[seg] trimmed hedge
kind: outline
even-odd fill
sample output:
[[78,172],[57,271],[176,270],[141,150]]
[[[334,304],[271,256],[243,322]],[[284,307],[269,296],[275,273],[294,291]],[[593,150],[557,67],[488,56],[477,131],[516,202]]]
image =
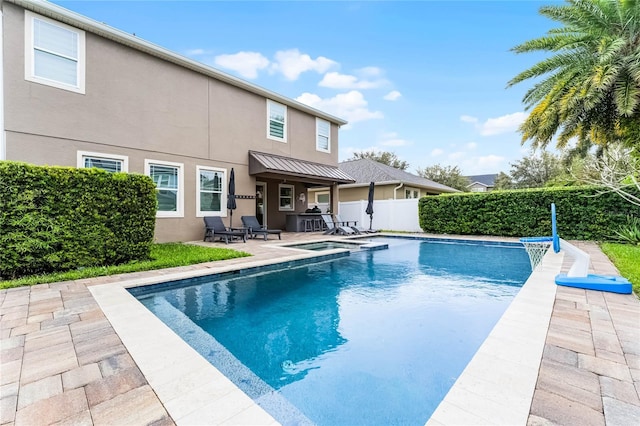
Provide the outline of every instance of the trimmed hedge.
[[546,188],[479,193],[449,194],[432,197],[423,197],[419,202],[419,219],[421,228],[426,232],[453,234],[491,235],[500,236],[526,237],[551,235],[551,221],[550,206],[552,202],[556,204],[558,234],[565,239],[588,240],[611,240],[616,229],[625,224],[628,215],[640,217],[640,207],[632,205],[621,197],[611,192],[598,195],[603,189],[595,187],[575,187],[571,188]]
[[156,191],[152,180],[147,176],[122,173],[109,173],[95,168],[81,169],[62,167],[36,166],[23,163],[4,161],[0,163],[0,279],[13,279],[21,276],[64,271],[83,267],[115,265],[135,260],[148,259],[154,234],[156,206]]

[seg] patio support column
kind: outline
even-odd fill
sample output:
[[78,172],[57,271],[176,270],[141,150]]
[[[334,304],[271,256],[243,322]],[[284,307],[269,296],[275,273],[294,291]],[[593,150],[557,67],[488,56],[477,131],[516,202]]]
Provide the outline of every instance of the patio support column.
[[331,184],[330,189],[330,209],[333,215],[334,214],[338,214],[339,193],[338,184],[335,182]]

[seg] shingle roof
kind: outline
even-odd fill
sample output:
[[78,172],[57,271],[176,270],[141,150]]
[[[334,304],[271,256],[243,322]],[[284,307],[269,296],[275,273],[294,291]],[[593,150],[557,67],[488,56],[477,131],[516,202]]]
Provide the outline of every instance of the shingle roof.
[[469,180],[471,185],[472,184],[476,182],[477,182],[487,186],[492,187],[494,186],[495,180],[498,175],[499,174],[485,174],[483,175],[478,175],[466,176]]
[[414,186],[435,190],[442,192],[459,192],[458,190],[421,177],[369,159],[359,159],[346,161],[339,163],[339,168],[355,179],[356,184],[368,184],[372,181],[377,183],[382,182],[400,182]]

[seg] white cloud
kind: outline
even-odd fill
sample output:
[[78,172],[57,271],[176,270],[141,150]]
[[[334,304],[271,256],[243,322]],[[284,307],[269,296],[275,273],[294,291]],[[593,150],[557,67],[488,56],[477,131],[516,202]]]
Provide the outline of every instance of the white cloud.
[[343,74],[336,72],[330,72],[325,74],[322,80],[318,84],[319,86],[337,89],[370,89],[379,87],[387,83],[387,81],[383,79],[370,80],[366,79],[361,79],[353,75]]
[[466,115],[462,115],[461,117],[460,115],[460,120],[464,122],[471,123],[476,123],[479,121],[478,118]]
[[490,118],[481,124],[478,118],[472,116],[464,115],[460,116],[461,121],[473,124],[482,136],[489,136],[512,132],[516,131],[521,123],[526,119],[527,114],[523,112],[518,112],[505,115],[495,118]]
[[399,91],[393,90],[383,97],[383,99],[390,101],[395,101],[401,97],[402,95]]
[[353,153],[358,152],[366,152],[370,151],[377,152],[381,152],[382,150],[378,147],[372,146],[371,146],[363,148],[359,147],[342,147],[341,146],[340,151],[345,154],[349,157],[351,157]]
[[489,119],[481,125],[480,130],[481,135],[486,136],[494,135],[516,131],[519,126],[526,118],[527,114],[523,112],[517,112],[512,114],[508,114],[497,118],[491,118]]
[[190,49],[185,51],[185,55],[190,56],[200,56],[209,53],[209,52],[204,49],[198,48],[194,48],[196,49]]
[[484,167],[491,168],[496,167],[502,163],[506,160],[505,157],[500,156],[492,154],[490,154],[490,155],[478,157],[477,162],[480,167]]
[[364,77],[375,77],[382,76],[384,72],[383,71],[383,70],[377,67],[370,66],[368,67],[364,67],[360,69],[356,70],[356,72],[360,75]]
[[374,119],[381,119],[385,117],[381,111],[369,111],[368,104],[361,92],[353,90],[346,93],[342,93],[330,98],[323,99],[318,95],[306,92],[296,98],[297,101],[347,120],[352,123]]
[[466,148],[469,150],[475,150],[477,147],[477,143],[473,142],[469,142],[471,143],[466,144]]
[[456,160],[461,158],[465,156],[465,152],[459,151],[458,152],[454,152],[448,155],[448,158],[451,160]]
[[442,155],[444,152],[445,151],[439,148],[436,148],[431,151],[431,155],[432,157],[436,157]]
[[410,144],[409,142],[403,139],[399,139],[395,138],[397,139],[390,139],[380,142],[380,145],[385,146],[394,146],[392,147],[406,146]]
[[251,79],[255,79],[258,75],[258,71],[267,68],[269,64],[269,60],[261,54],[257,52],[244,52],[242,51],[235,54],[225,54],[216,56],[214,59],[215,64],[222,67],[236,71],[243,77]]
[[321,56],[313,59],[307,54],[303,54],[297,49],[289,49],[291,50],[280,51],[276,52],[274,62],[271,67],[272,71],[281,73],[289,80],[296,80],[303,72],[310,71],[315,71],[321,74],[338,65],[336,62]]

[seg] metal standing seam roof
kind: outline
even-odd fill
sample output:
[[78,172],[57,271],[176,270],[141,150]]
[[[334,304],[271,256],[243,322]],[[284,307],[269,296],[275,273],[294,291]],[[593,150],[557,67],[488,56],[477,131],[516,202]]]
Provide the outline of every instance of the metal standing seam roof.
[[295,177],[340,183],[353,183],[354,179],[348,174],[337,167],[278,155],[253,151],[249,151],[249,174],[253,175],[263,173],[283,174]]
[[112,27],[60,6],[43,0],[5,0],[23,8],[66,24],[94,34],[191,70],[216,79],[272,100],[279,102],[317,117],[327,120],[340,126],[347,124],[347,121],[309,106],[293,99],[284,96],[201,63],[183,56],[133,35]]
[[347,160],[339,164],[340,169],[354,178],[357,184],[364,184],[368,185],[371,181],[376,182],[401,182],[405,184],[435,190],[442,192],[461,192],[456,189],[404,171],[375,161],[370,159]]

